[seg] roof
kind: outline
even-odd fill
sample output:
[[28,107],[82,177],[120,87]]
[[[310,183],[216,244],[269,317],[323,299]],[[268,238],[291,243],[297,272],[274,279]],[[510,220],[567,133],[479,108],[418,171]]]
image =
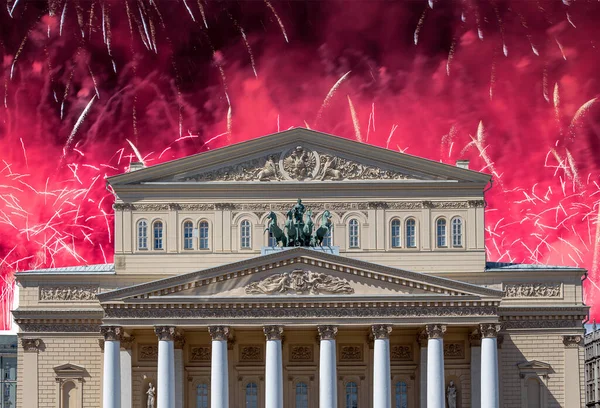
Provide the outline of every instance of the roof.
[[61,274],[114,274],[115,272],[114,264],[110,263],[105,264],[101,264],[85,265],[51,268],[38,269],[26,271],[19,272],[19,274],[36,275]]
[[498,262],[486,262],[486,271],[498,271],[533,270],[547,271],[548,270],[570,270],[574,271],[579,270],[584,271],[584,268],[569,266],[548,265],[538,264],[511,263]]

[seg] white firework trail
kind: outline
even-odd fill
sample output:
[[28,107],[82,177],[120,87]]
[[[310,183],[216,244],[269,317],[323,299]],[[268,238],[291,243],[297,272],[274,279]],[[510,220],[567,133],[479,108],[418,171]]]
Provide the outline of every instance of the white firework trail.
[[386,148],[388,148],[394,133],[398,127],[398,125],[393,124],[390,133],[386,142]]
[[258,77],[256,69],[254,57],[252,51],[252,50],[248,41],[245,33],[242,27],[238,26],[249,55],[253,72],[256,78]]
[[68,0],[65,0],[65,2],[61,16],[59,30],[59,36],[62,36],[63,27],[66,15]]
[[128,142],[132,149],[135,155],[138,160],[138,162],[144,163],[144,160],[136,146],[128,139],[125,140]]
[[190,15],[194,23],[196,20],[189,6],[186,1],[187,0],[182,0],[185,6],[185,7]]
[[318,121],[321,117],[324,109],[328,106],[331,99],[339,87],[342,83],[348,76],[351,72],[352,71],[349,71],[346,73],[335,83],[326,96],[317,114],[316,120],[318,123]]
[[72,131],[63,149],[63,158],[65,157],[66,151],[72,142],[74,137],[85,118],[89,112],[90,109],[96,99],[96,95],[94,95],[85,108],[81,114],[76,122]]
[[197,0],[197,2],[200,12],[201,13],[205,28],[208,28],[208,26],[205,13],[204,8],[202,5],[201,0]]
[[347,95],[348,102],[351,115],[354,127],[355,133],[355,137],[358,142],[363,142],[358,117],[353,104],[351,100],[349,95]]
[[267,0],[265,0],[266,5],[268,6],[273,13],[277,20],[282,32],[286,42],[289,43],[289,40],[284,26],[282,21],[276,12],[276,11],[269,1]]
[[580,119],[590,108],[593,104],[597,101],[598,97],[594,97],[582,105],[576,112],[569,126],[569,132],[572,138],[575,138],[575,131]]
[[426,7],[422,14],[417,25],[413,36],[414,44],[416,45],[418,44],[419,36],[420,31],[423,26],[427,11],[427,9]]

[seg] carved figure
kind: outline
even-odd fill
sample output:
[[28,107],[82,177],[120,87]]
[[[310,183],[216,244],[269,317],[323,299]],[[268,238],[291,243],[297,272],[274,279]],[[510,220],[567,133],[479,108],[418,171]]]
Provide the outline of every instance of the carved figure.
[[337,169],[337,160],[334,156],[324,155],[325,159],[325,162],[321,171],[321,175],[320,180],[341,180],[344,178],[341,171]]
[[326,210],[322,215],[320,225],[315,232],[315,236],[314,243],[315,246],[321,246],[324,239],[330,232],[332,228],[331,217],[329,210]]
[[279,245],[280,243],[282,247],[286,247],[288,245],[288,241],[286,236],[281,228],[277,224],[277,218],[275,212],[271,211],[266,219],[269,219],[268,227],[264,231],[269,231],[276,240]]
[[277,179],[277,171],[275,163],[273,156],[269,156],[266,161],[262,169],[259,170],[256,177],[259,181],[268,181]]
[[247,294],[309,294],[313,295],[324,294],[350,294],[354,293],[354,289],[350,286],[348,282],[342,279],[321,273],[298,269],[291,272],[286,272],[273,275],[257,282],[253,282],[248,285],[245,290]]
[[451,380],[447,388],[447,393],[448,408],[456,408],[457,392],[457,390],[453,380]]
[[291,154],[284,158],[283,163],[284,168],[292,179],[296,179],[301,181],[310,178],[312,172],[316,166],[316,159],[314,155],[306,150],[301,146],[297,146]]
[[155,399],[156,391],[155,387],[153,387],[152,383],[149,383],[149,387],[146,393],[147,395],[147,408],[155,408]]

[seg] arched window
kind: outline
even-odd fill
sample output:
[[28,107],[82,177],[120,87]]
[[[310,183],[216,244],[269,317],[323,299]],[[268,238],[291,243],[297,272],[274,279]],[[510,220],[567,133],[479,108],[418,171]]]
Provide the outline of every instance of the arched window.
[[198,384],[196,387],[196,408],[208,408],[209,406],[209,402],[208,397],[209,393],[208,384],[202,383],[203,384]]
[[460,217],[456,217],[454,218],[453,218],[451,223],[452,227],[452,243],[453,247],[462,247],[463,245],[463,223],[461,218]]
[[391,246],[394,248],[399,248],[401,245],[401,234],[400,229],[401,225],[400,220],[396,219],[394,219],[391,223]]
[[346,397],[346,401],[345,408],[358,408],[358,387],[356,383],[354,382],[349,382],[348,384],[347,382],[345,389]]
[[209,225],[207,221],[201,221],[199,224],[199,249],[208,249],[209,247]]
[[249,383],[246,385],[245,396],[245,408],[258,408],[258,388],[257,384],[252,382],[253,383]]
[[416,248],[416,220],[411,218],[406,221],[405,225],[406,231],[406,247],[409,248]]
[[446,219],[442,218],[439,218],[436,223],[436,237],[437,247],[445,247],[447,246],[446,237]]
[[156,221],[153,225],[153,241],[154,239],[153,249],[158,250],[162,250],[163,248],[163,225],[162,221]]
[[295,408],[308,408],[309,404],[308,395],[308,386],[305,382],[300,382],[296,384],[295,401]]
[[66,381],[62,386],[62,403],[61,408],[77,408],[76,397],[77,390],[76,389],[76,385],[71,381]]
[[349,247],[352,248],[358,248],[359,246],[359,224],[357,219],[351,219],[349,222]]
[[147,250],[148,248],[148,224],[146,220],[143,219],[138,221],[137,227],[138,249],[139,250]]
[[244,220],[241,224],[241,248],[251,248],[251,225],[249,221],[248,220]]
[[407,384],[402,381],[398,381],[395,386],[395,408],[408,408],[408,401]]
[[186,221],[183,226],[183,244],[184,249],[189,250],[193,249],[193,223],[190,221]]
[[322,244],[322,246],[326,246],[328,247],[332,246],[333,242],[332,241],[332,229],[331,226],[329,230],[323,239]]
[[540,394],[541,390],[540,383],[537,378],[529,378],[526,383],[527,393],[527,408],[541,408],[541,401]]

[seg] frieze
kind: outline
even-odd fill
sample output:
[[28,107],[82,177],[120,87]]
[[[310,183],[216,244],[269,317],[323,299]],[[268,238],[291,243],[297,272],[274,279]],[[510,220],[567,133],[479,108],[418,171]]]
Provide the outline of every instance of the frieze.
[[158,345],[153,344],[151,345],[138,345],[138,360],[141,361],[156,361],[158,357]]
[[519,283],[517,284],[505,284],[504,289],[505,297],[510,298],[561,298],[561,283]]
[[514,320],[504,321],[502,324],[503,329],[533,329],[531,328],[540,329],[567,328],[581,328],[582,324],[581,320],[571,319],[524,319],[522,320]]
[[81,333],[98,333],[100,330],[100,323],[93,324],[77,323],[33,323],[20,321],[18,324],[22,332],[58,332]]
[[453,201],[439,202],[433,201],[430,205],[432,206],[428,208],[439,209],[464,209],[469,208],[469,206],[468,202],[458,201]]
[[444,358],[449,359],[465,359],[465,349],[464,342],[444,342]]
[[314,357],[313,356],[313,345],[290,345],[290,361],[295,362],[312,362]]
[[168,211],[170,206],[169,204],[153,204],[147,203],[149,204],[135,204],[134,206],[135,210],[140,211],[148,211],[152,212],[159,211]]
[[202,319],[211,318],[243,319],[254,318],[329,318],[337,317],[344,318],[376,318],[383,317],[390,318],[443,317],[492,316],[497,316],[497,307],[489,306],[448,308],[450,307],[408,307],[333,307],[311,308],[286,307],[252,308],[200,308],[196,309],[170,308],[150,309],[124,308],[109,308],[105,310],[105,318],[145,318],[149,319],[164,318]]
[[469,200],[468,203],[469,207],[474,208],[481,208],[485,207],[485,201],[483,200]]
[[340,345],[340,361],[363,361],[363,344],[357,344],[355,345]]
[[325,294],[353,294],[354,290],[347,281],[337,277],[321,273],[297,269],[290,272],[286,272],[272,275],[260,281],[250,283],[245,289],[246,294],[256,295],[263,294],[308,294],[312,295]]
[[114,203],[113,205],[113,209],[116,210],[121,211],[126,210],[130,211],[135,209],[134,205],[130,203]]
[[396,361],[413,361],[413,351],[411,345],[391,345],[390,350],[390,356],[391,360]]
[[211,362],[211,347],[207,346],[194,346],[190,348],[190,362]]
[[179,204],[180,209],[183,211],[214,211],[216,208],[215,204],[201,203],[189,203],[185,204]]
[[87,286],[41,286],[39,290],[39,301],[96,301],[96,295],[98,292],[98,287],[86,285]]
[[247,362],[260,362],[263,360],[262,355],[262,351],[263,347],[259,345],[245,345],[240,347],[240,361]]

